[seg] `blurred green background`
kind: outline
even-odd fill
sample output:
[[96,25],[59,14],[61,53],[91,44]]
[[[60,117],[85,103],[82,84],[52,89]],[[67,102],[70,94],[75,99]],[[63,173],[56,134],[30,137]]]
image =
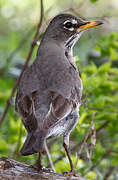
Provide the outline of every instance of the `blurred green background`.
[[[75,60],[81,73],[84,88],[83,93],[83,103],[80,110],[80,120],[75,129],[71,134],[70,143],[70,147],[71,149],[73,162],[75,162],[77,158],[77,152],[79,152],[81,142],[89,129],[93,117],[96,131],[96,137],[97,141],[92,153],[91,152],[91,134],[85,147],[82,152],[77,165],[77,170],[79,174],[90,179],[105,180],[105,178],[109,180],[118,180],[118,0],[73,0],[49,0],[44,0],[44,14],[43,23],[39,37],[39,41],[41,40],[42,36],[51,18],[60,13],[63,12],[69,13],[89,19],[98,19],[104,21],[104,25],[93,29],[84,33],[84,34],[74,48],[74,52]],[[1,115],[5,107],[7,99],[10,95],[11,91],[24,63],[27,56],[34,33],[35,33],[40,14],[40,0],[1,0],[0,3],[0,115]],[[37,155],[35,155],[24,157],[19,154],[19,150],[23,143],[26,136],[26,132],[21,122],[21,118],[14,111],[14,97],[6,117],[0,129],[0,157],[5,156],[24,162],[30,165],[35,162]],[[53,140],[49,140],[48,147],[57,172],[62,172],[70,169],[69,164],[62,146],[62,137],[57,141]],[[43,162],[46,167],[49,163],[46,153],[43,157]],[[30,63],[31,64],[35,58],[38,45],[36,45]]]

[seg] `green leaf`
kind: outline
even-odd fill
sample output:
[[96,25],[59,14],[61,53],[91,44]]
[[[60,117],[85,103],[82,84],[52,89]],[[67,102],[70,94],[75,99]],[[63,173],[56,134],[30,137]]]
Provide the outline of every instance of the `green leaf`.
[[94,3],[98,1],[99,0],[90,0],[92,4],[93,3]]
[[110,52],[110,59],[113,60],[117,60],[118,56],[118,52],[115,52],[117,51],[113,48],[111,47],[109,48]]
[[93,180],[97,178],[97,176],[95,172],[91,171],[88,173],[87,174],[85,177],[85,178]]
[[87,115],[87,113],[85,111],[81,116],[79,120],[78,125],[82,124],[84,121]]
[[104,72],[108,73],[109,72],[111,67],[111,63],[109,62],[107,63],[105,63],[99,67],[98,72],[101,73],[106,73]]

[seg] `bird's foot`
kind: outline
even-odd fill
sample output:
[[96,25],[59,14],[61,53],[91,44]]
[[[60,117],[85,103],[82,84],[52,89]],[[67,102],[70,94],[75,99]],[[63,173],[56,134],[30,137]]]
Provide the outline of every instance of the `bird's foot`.
[[43,166],[38,170],[40,171],[50,173],[55,171],[50,168],[46,168]]
[[36,164],[32,164],[34,165],[31,165],[28,167],[36,170],[38,170]]
[[39,168],[38,166],[34,164],[35,165],[31,165],[30,168],[32,168],[36,170],[41,172],[45,172],[50,173],[55,171],[49,168],[45,168],[45,167],[41,165]]
[[71,176],[79,177],[79,176],[75,169],[71,170],[70,172],[66,171],[63,173],[64,175]]

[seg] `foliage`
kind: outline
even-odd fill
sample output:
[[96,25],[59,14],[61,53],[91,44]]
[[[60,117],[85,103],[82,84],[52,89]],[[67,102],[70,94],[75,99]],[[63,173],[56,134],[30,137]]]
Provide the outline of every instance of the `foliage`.
[[117,60],[118,58],[118,33],[114,32],[113,32],[107,37],[105,37],[98,42],[98,46],[96,46],[96,50],[100,51],[101,52],[101,56],[104,57],[108,56],[108,58],[109,56],[111,60]]

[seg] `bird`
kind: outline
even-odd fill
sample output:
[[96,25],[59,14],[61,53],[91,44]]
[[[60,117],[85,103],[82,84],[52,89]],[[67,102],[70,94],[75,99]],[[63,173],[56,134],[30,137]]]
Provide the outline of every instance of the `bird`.
[[71,157],[69,149],[69,136],[79,120],[79,108],[81,104],[82,95],[83,87],[82,82],[79,71],[74,61],[73,54],[73,47],[85,30],[103,24],[103,21],[87,21],[70,14],[60,14],[54,17],[49,24],[43,36],[37,51],[36,57],[34,61],[24,72],[19,84],[15,101],[15,110],[18,112],[22,119],[23,124],[27,131],[27,137],[20,151],[21,154],[25,156],[35,154],[33,153],[38,153],[39,157],[37,161],[39,171],[44,168],[41,162],[41,156],[44,149],[44,145],[47,139],[53,137],[59,138],[57,137],[63,136],[63,146],[66,152],[70,165],[71,170],[70,172],[74,174],[75,170]]

